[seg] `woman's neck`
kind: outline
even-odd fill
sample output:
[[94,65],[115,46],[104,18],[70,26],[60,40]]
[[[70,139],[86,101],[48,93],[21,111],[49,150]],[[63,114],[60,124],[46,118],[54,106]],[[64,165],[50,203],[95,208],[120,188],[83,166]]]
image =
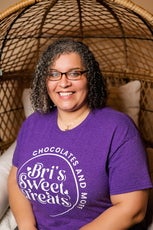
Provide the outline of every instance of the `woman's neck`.
[[74,111],[70,112],[64,111],[59,111],[58,109],[57,123],[60,129],[64,131],[70,130],[76,127],[84,121],[88,115],[90,111],[91,110],[87,107],[84,107],[84,108]]

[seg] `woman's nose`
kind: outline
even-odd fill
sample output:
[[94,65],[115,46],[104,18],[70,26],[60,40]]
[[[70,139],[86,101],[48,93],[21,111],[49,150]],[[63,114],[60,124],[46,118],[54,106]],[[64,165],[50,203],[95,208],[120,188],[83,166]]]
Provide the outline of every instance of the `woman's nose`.
[[71,85],[71,81],[68,79],[67,78],[66,74],[63,74],[59,82],[59,85],[63,88],[69,87]]

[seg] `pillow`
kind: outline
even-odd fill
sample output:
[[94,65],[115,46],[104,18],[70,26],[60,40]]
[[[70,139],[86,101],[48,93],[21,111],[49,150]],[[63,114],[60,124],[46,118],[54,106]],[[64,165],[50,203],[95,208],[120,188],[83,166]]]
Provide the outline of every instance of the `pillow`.
[[[0,157],[0,195],[0,221],[2,218],[9,206],[8,197],[7,187],[7,183],[8,175],[12,165],[12,159],[16,144],[16,140]],[[27,118],[33,111],[31,103],[30,98],[31,89],[28,88],[24,90],[22,95],[22,99],[25,115]]]
[[107,105],[115,109],[125,113],[129,115],[133,120],[138,127],[139,116],[140,106],[140,93],[141,85],[140,81],[136,80],[128,83],[119,87],[112,87],[108,89],[108,94]]
[[7,183],[8,176],[10,169],[12,165],[12,157],[15,149],[16,143],[15,141],[0,157],[0,189],[0,221],[9,206],[8,200]]
[[13,214],[11,210],[9,208],[6,213],[0,222],[0,229],[3,230],[17,230],[16,225],[17,227],[17,224]]
[[34,112],[34,109],[33,111],[32,105],[30,99],[31,89],[29,88],[25,88],[27,89],[24,89],[22,96],[22,100],[24,111],[26,118]]

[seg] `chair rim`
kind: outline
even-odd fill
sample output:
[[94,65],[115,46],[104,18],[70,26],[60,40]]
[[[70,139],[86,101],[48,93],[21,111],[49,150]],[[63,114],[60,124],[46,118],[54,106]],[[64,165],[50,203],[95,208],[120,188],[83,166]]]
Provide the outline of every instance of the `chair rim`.
[[[118,4],[131,10],[136,13],[140,15],[151,23],[153,24],[153,14],[142,7],[138,5],[130,0],[106,0],[104,1],[108,1],[112,3]],[[33,5],[39,2],[43,2],[45,0],[20,0],[20,1],[12,5],[6,9],[4,11],[0,12],[0,20],[2,20],[12,14],[19,10],[31,5]],[[100,2],[102,0],[97,0],[97,2]]]

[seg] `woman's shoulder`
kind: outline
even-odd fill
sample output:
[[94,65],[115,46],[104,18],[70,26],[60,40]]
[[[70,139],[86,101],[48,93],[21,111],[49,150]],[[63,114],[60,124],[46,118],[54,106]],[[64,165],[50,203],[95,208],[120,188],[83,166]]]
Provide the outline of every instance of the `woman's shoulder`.
[[26,118],[22,125],[22,127],[28,127],[26,128],[30,127],[30,128],[38,126],[40,126],[38,127],[48,125],[48,122],[50,122],[54,119],[55,115],[55,112],[52,112],[43,114],[39,112],[34,112]]
[[96,111],[96,115],[104,119],[104,117],[107,121],[107,119],[110,120],[114,119],[117,120],[124,120],[128,121],[132,119],[128,116],[128,115],[124,113],[114,109],[110,107],[105,107],[101,109],[97,109]]
[[121,139],[128,140],[133,138],[136,137],[140,136],[140,132],[139,132],[138,128],[132,119],[126,114],[122,112],[120,112],[109,107],[106,107],[102,109],[96,111],[95,119],[97,122],[97,126],[102,128],[101,129],[101,130],[105,130],[105,135],[108,134],[118,136],[120,140]]
[[109,127],[108,126],[113,128],[117,128],[117,127],[122,129],[127,128],[137,129],[136,125],[132,119],[131,117],[124,113],[116,110],[112,108],[108,107],[104,107],[104,108],[96,110],[95,111],[95,118],[98,123],[99,121],[99,126],[100,124],[104,127],[105,126]]
[[44,120],[50,119],[49,118],[54,116],[55,114],[54,110],[53,112],[46,113],[36,112],[38,111],[34,112],[26,118],[25,123],[27,120],[27,122],[35,120],[36,121],[37,120],[41,120],[39,121]]

